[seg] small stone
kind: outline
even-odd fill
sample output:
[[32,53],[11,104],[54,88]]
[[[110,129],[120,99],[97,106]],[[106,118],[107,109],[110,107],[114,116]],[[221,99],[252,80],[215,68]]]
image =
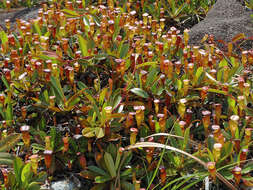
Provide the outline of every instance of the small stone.
[[51,189],[52,190],[79,190],[79,189],[76,184],[69,180],[61,180],[63,181],[52,182]]

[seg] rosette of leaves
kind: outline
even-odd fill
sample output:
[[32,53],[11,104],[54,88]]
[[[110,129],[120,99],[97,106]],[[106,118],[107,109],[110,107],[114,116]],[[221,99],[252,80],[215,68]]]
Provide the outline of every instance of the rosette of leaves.
[[126,152],[120,153],[115,145],[111,144],[110,144],[105,151],[106,152],[100,153],[96,153],[101,157],[95,161],[97,161],[97,166],[89,166],[86,168],[88,169],[81,172],[80,175],[85,178],[89,179],[94,180],[95,185],[92,188],[92,190],[98,190],[115,189],[119,188],[125,190],[134,190],[135,188],[133,183],[132,182],[133,168],[129,167],[125,167],[130,163],[132,157],[132,153],[130,152]]

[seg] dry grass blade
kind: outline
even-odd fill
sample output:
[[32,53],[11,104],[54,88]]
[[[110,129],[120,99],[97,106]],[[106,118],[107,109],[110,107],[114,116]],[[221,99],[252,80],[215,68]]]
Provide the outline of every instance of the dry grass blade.
[[[159,148],[163,148],[177,152],[185,155],[193,159],[203,166],[207,169],[207,164],[203,161],[196,157],[186,152],[171,146],[158,143],[148,142],[140,142],[142,143],[137,143],[133,145],[126,147],[126,151],[127,150],[138,148],[153,147]],[[237,188],[231,184],[228,180],[223,177],[220,173],[216,172],[216,176],[231,189],[233,190],[237,190]]]
[[[144,138],[146,139],[150,137],[161,136],[165,136],[178,138],[183,140],[185,138],[182,136],[180,136],[167,133],[158,133],[151,135]],[[188,141],[190,141],[188,142],[195,146],[199,146],[199,143],[198,143],[194,141],[189,139]],[[203,148],[204,148],[204,146],[200,146]]]

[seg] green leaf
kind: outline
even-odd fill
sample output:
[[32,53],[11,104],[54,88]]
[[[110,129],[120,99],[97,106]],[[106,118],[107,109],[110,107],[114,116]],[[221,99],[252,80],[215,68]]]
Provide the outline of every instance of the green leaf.
[[[253,181],[253,177],[249,176],[242,176],[242,179],[245,180],[249,181]],[[232,175],[232,177],[233,177],[233,176]]]
[[8,42],[8,37],[6,33],[5,34],[4,30],[1,30],[0,33],[0,37],[2,44],[4,44]]
[[148,87],[153,83],[157,76],[158,71],[157,71],[156,67],[151,67],[148,74],[146,82],[145,87]]
[[229,75],[228,79],[229,81],[233,80],[233,79],[237,73],[238,74],[240,75],[243,70],[244,70],[244,66],[242,64],[241,66],[237,66],[236,68],[236,66],[231,68],[229,71]]
[[81,89],[86,88],[87,90],[88,86],[87,85],[80,81],[78,81],[77,84],[78,88]]
[[93,20],[99,28],[101,25],[100,26],[100,21],[98,17],[96,15],[92,15]]
[[121,181],[121,186],[123,190],[135,190],[135,186],[132,184],[126,181]]
[[51,126],[50,132],[50,136],[51,136],[50,140],[51,148],[54,149],[56,141],[57,135],[56,127],[54,125],[52,128]]
[[224,58],[220,61],[219,66],[220,68],[228,65],[228,64],[225,58]]
[[229,108],[232,112],[233,110],[233,113],[237,115],[237,111],[236,102],[233,98],[228,97],[227,99],[228,101]]
[[178,123],[175,123],[174,127],[175,133],[175,134],[179,136],[183,136],[182,130],[179,125]]
[[89,20],[87,16],[84,16],[83,18],[84,26],[85,24],[85,28],[88,32],[90,29],[90,24]]
[[86,89],[87,88],[84,88],[82,89],[77,92],[66,101],[66,105],[71,107],[72,106],[76,105],[76,104],[81,100],[77,98],[82,94],[83,94]]
[[105,100],[105,98],[108,88],[104,88],[104,90],[103,88],[99,96],[99,104],[102,105]]
[[41,116],[41,118],[38,124],[39,124],[39,129],[41,130],[45,130],[46,126],[46,120],[44,116]]
[[122,97],[119,95],[114,99],[113,108],[114,109],[121,103]]
[[4,75],[3,74],[1,78],[5,86],[9,91],[10,89],[10,88],[9,84]]
[[134,88],[130,90],[130,91],[139,96],[144,98],[148,98],[150,96],[147,94],[148,93],[143,90],[139,88]]
[[77,105],[80,101],[81,99],[78,97],[74,99],[68,104],[68,106],[66,110],[72,110],[76,104]]
[[110,143],[106,148],[106,150],[105,151],[110,154],[111,154],[111,155],[114,160],[117,154],[118,150],[116,146],[114,144]]
[[209,88],[208,91],[208,92],[212,92],[213,93],[226,95],[229,94],[225,91],[224,91],[216,89]]
[[195,174],[191,174],[193,175],[187,175],[182,177],[176,178],[176,179],[171,181],[164,186],[161,190],[165,190],[166,188],[169,189],[168,187],[177,182],[183,179],[188,178],[188,181],[191,177],[192,178],[197,176],[197,178],[199,177]]
[[113,38],[112,38],[114,42],[116,38],[120,32],[121,28],[119,26],[119,22],[121,15],[119,15],[115,18],[114,23],[115,21],[114,25],[114,29]]
[[100,183],[102,184],[98,184],[92,187],[90,190],[104,190],[107,186],[107,184],[105,183]]
[[116,170],[113,159],[111,155],[112,154],[110,154],[106,152],[105,152],[104,156],[104,160],[107,168],[112,178],[116,177]]
[[31,144],[31,147],[36,150],[40,150],[44,151],[45,149],[45,147],[43,145],[35,143]]
[[88,170],[84,170],[80,172],[80,176],[81,176],[86,179],[94,180],[97,175],[97,174],[94,173]]
[[[183,186],[185,187],[181,190],[186,190],[191,189],[191,187],[200,182],[204,180],[203,179],[206,177],[201,177],[201,178],[196,180],[192,182],[186,186]],[[186,182],[187,183],[189,180],[186,181]],[[184,182],[184,184],[185,184],[185,183]]]
[[29,163],[25,165],[22,170],[21,175],[21,179],[22,183],[29,185],[28,184],[28,183],[30,180],[33,174],[31,171],[31,163]]
[[65,98],[63,90],[60,83],[59,79],[58,79],[53,76],[51,76],[51,83],[54,89],[56,94],[57,94],[57,98],[58,97],[60,96],[62,103],[65,102]]
[[188,127],[185,131],[184,136],[183,149],[184,150],[185,150],[188,144],[188,142],[190,134],[190,127]]
[[223,70],[224,69],[220,69],[217,74],[217,80],[220,81],[222,80]]
[[103,128],[99,127],[96,127],[95,130],[96,137],[99,139],[99,138],[103,138],[105,134],[104,133]]
[[81,50],[83,56],[87,56],[88,54],[87,41],[80,35],[78,35],[78,39]]
[[207,150],[210,160],[213,162],[215,161],[214,158],[213,154],[208,147]]
[[127,54],[129,49],[129,44],[127,43],[128,44],[123,44],[123,45],[120,49],[120,58],[122,58],[126,57]]
[[13,162],[13,160],[14,156],[8,153],[2,152],[0,152],[0,165],[5,165],[12,166]]
[[154,67],[159,63],[157,62],[145,62],[141,64],[139,64],[135,67],[137,68],[144,67],[146,66],[150,66]]
[[79,17],[80,15],[76,12],[72,10],[66,9],[62,9],[64,10],[60,10],[66,15],[64,16],[71,17]]
[[107,182],[111,180],[111,177],[109,176],[99,176],[95,177],[95,183],[103,183]]
[[247,165],[243,167],[242,172],[243,174],[247,174],[252,171],[253,171],[253,164],[251,163],[247,164]]
[[108,174],[102,169],[95,166],[88,166],[88,170],[89,170],[94,173],[98,175],[107,176]]
[[0,158],[2,159],[6,158],[4,159],[12,159],[15,157],[9,153],[4,152],[0,152]]
[[239,132],[239,128],[237,126],[235,133],[235,138],[238,139],[239,139],[239,135],[240,137]]
[[20,139],[21,138],[21,134],[16,134],[14,133],[7,136],[7,137],[2,139],[0,142],[0,152],[4,152],[10,149],[16,145]]
[[82,0],[83,9],[84,8],[86,7],[86,0]]
[[39,34],[40,37],[42,35],[39,24],[37,23],[40,21],[35,21],[34,24],[34,28],[37,34]]
[[6,111],[5,115],[6,113],[5,118],[8,122],[9,121],[13,120],[13,110],[12,105],[13,104],[9,103],[8,102],[7,107],[5,111]]
[[115,166],[116,170],[118,170],[121,158],[120,152],[118,150],[117,152],[116,161],[115,162]]
[[221,171],[220,170],[220,174],[224,176],[227,180],[232,180],[233,179],[233,175],[231,171],[225,170]]
[[123,177],[129,176],[133,173],[133,169],[131,168],[127,168],[129,169],[126,169],[120,173],[120,176]]
[[40,190],[40,184],[37,182],[33,182],[29,184],[27,190]]
[[82,135],[89,138],[92,137],[96,136],[95,135],[95,129],[93,128],[87,127],[82,130]]
[[199,81],[201,80],[199,80],[204,71],[204,68],[203,67],[199,67],[196,72],[195,74],[194,81],[193,81],[195,85],[201,82]]
[[17,182],[21,184],[21,172],[22,172],[21,170],[24,165],[24,164],[21,158],[17,157],[16,158],[14,161],[14,166],[13,164],[14,169],[15,177],[16,175]]
[[13,164],[13,160],[12,159],[4,158],[0,158],[0,165],[5,165],[12,166]]

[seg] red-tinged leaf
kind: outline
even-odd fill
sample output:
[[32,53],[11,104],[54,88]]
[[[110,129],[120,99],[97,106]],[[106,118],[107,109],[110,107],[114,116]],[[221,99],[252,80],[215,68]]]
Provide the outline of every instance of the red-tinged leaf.
[[86,170],[80,172],[80,176],[86,179],[94,180],[96,176],[96,174],[90,171]]
[[113,114],[112,113],[110,117],[111,119],[114,118],[122,118],[127,116],[127,114],[121,113],[114,113]]
[[135,67],[138,68],[139,68],[147,66],[151,66],[155,67],[158,63],[159,62],[147,62],[140,64]]
[[[227,95],[228,93],[228,92],[217,89],[215,89],[209,88],[208,91],[209,92],[220,94]],[[200,91],[203,89],[201,88],[196,88],[194,89]]]
[[239,33],[241,34],[237,34],[236,36],[232,38],[232,42],[234,43],[238,41],[246,38],[245,34],[243,33]]
[[42,53],[47,56],[52,57],[57,59],[61,59],[60,58],[56,53],[57,52],[51,51],[43,51]]
[[49,106],[48,109],[55,112],[62,112],[62,110],[58,108],[53,106]]
[[66,15],[64,16],[71,17],[79,17],[80,16],[77,12],[67,9],[63,9],[62,12]]
[[225,46],[226,46],[226,42],[222,40],[218,39],[217,41]]

